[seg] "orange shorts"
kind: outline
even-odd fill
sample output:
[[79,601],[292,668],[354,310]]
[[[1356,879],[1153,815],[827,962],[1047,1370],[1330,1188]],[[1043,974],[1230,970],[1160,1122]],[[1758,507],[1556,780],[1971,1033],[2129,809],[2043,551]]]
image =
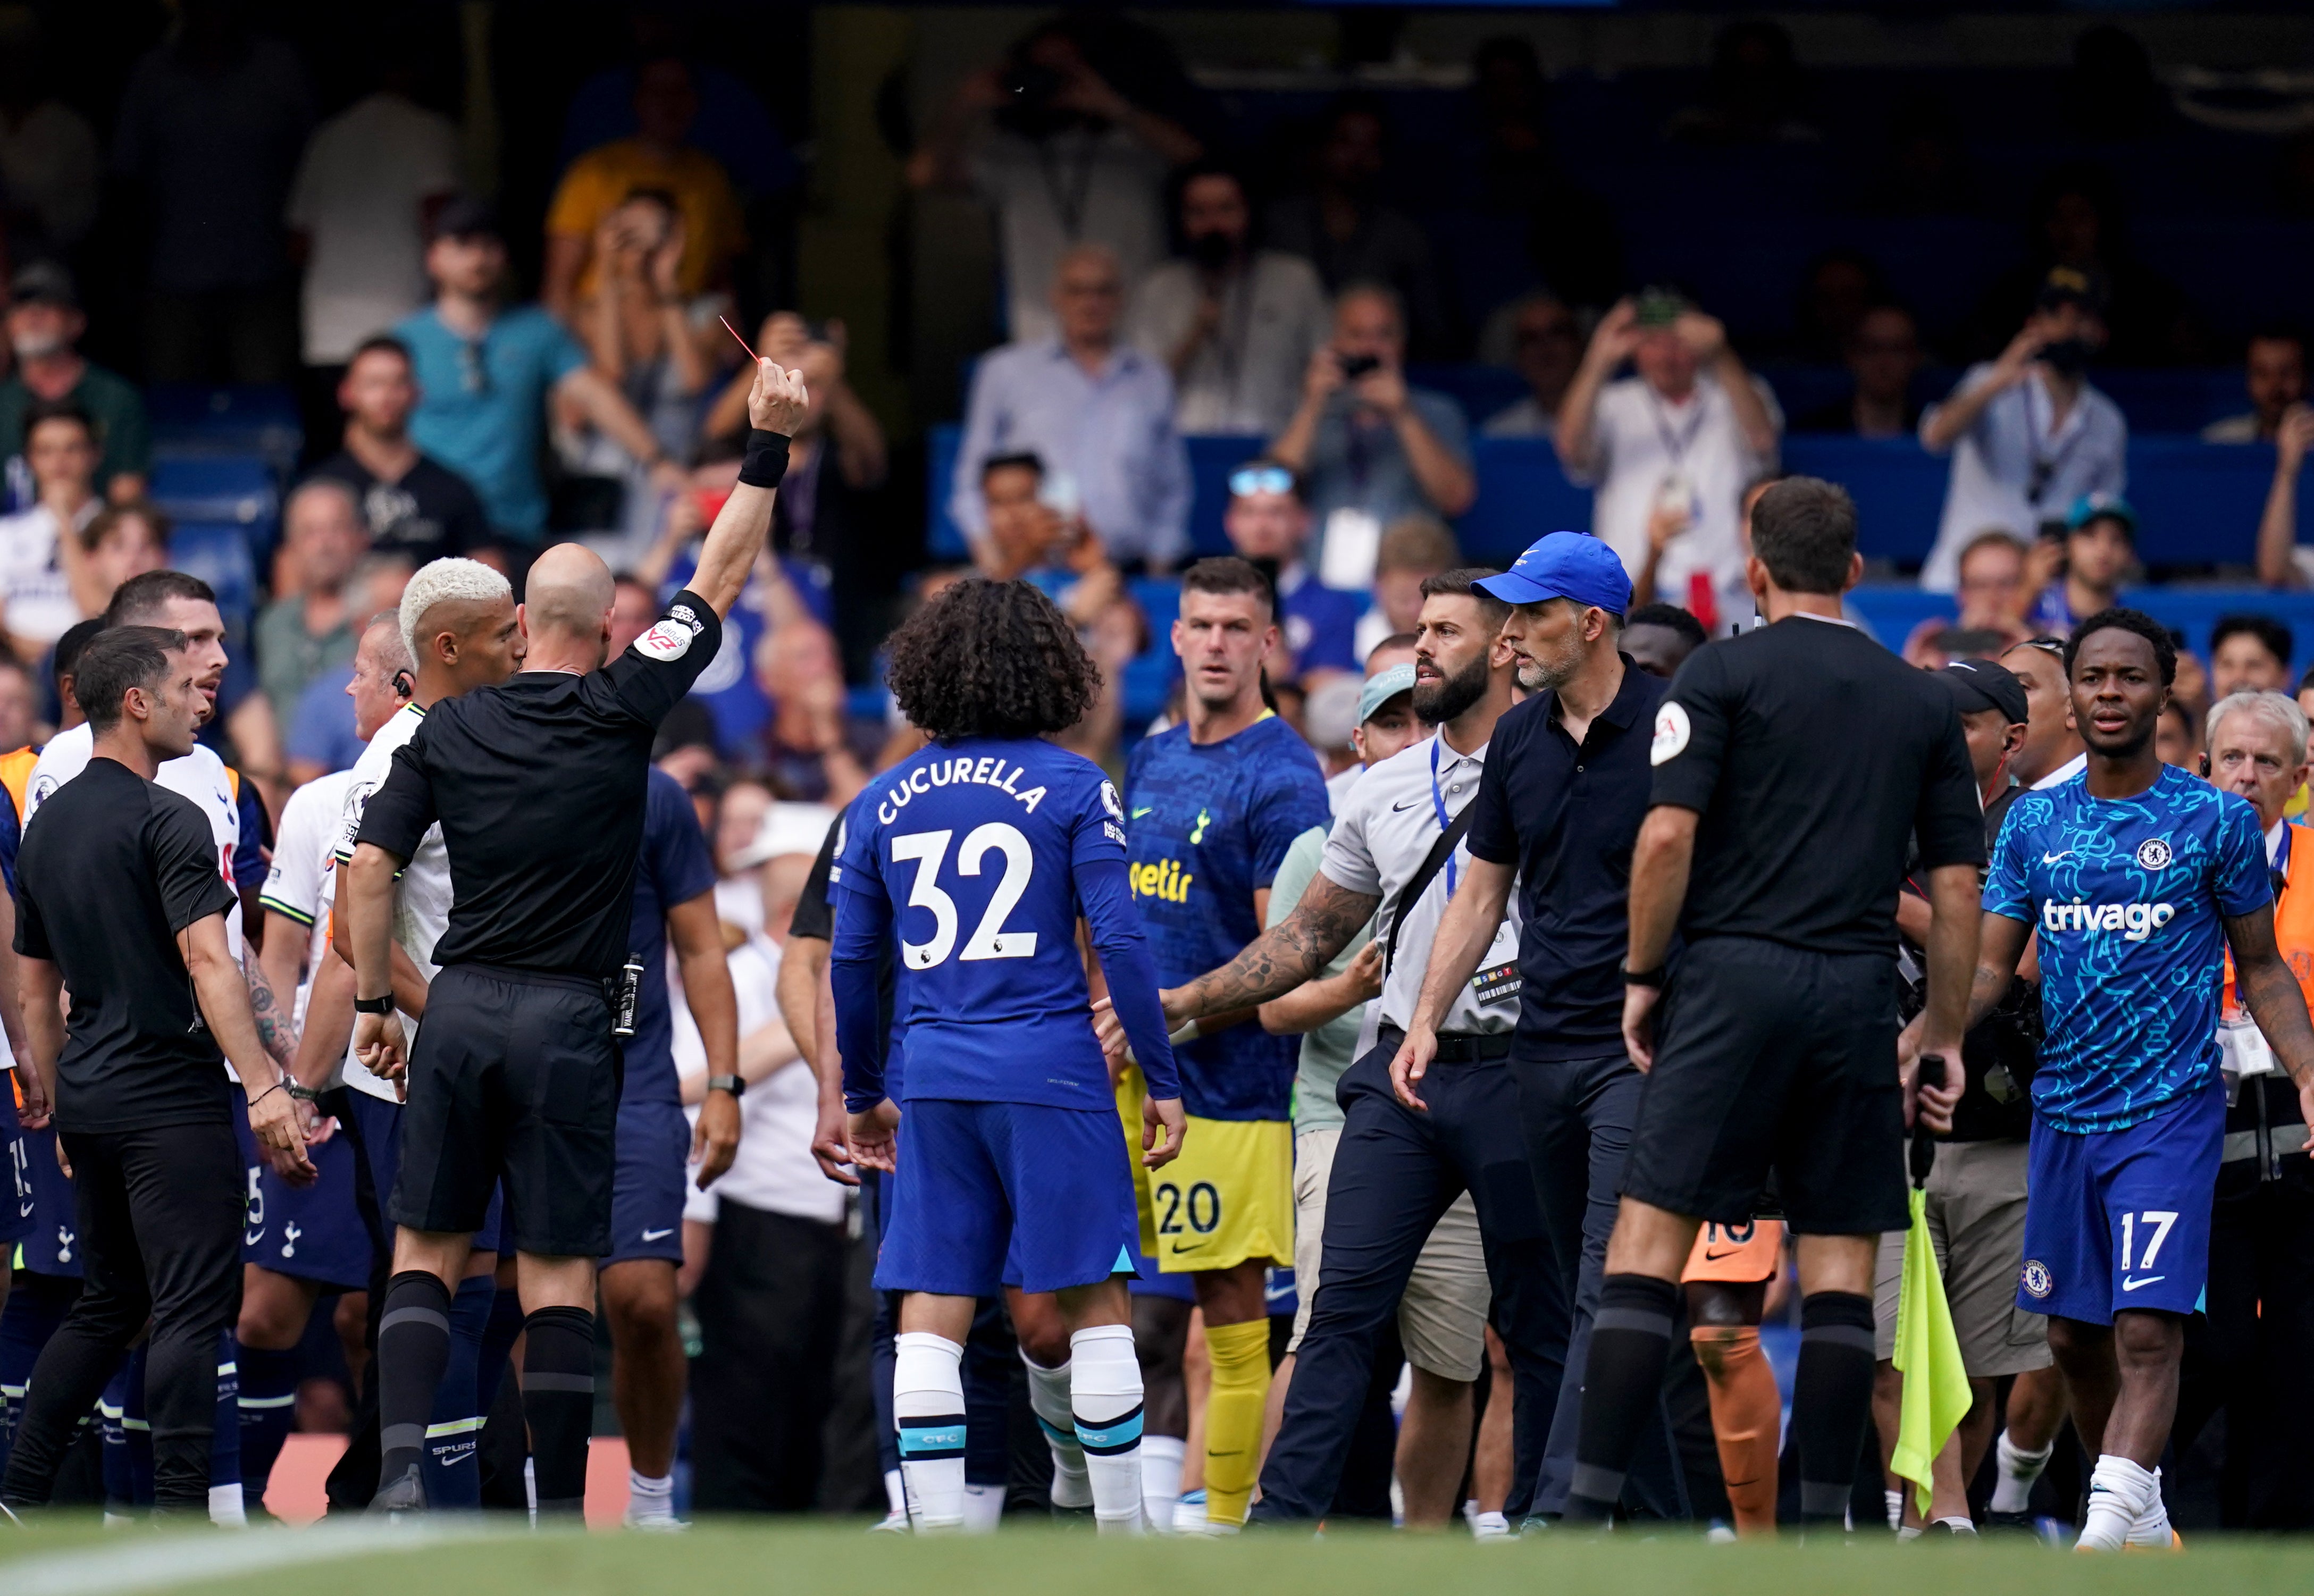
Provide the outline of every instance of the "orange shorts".
[[1785,1227],[1781,1220],[1754,1220],[1739,1226],[1725,1226],[1707,1221],[1701,1228],[1682,1276],[1683,1282],[1712,1282],[1730,1283],[1751,1283],[1771,1279],[1780,1270]]

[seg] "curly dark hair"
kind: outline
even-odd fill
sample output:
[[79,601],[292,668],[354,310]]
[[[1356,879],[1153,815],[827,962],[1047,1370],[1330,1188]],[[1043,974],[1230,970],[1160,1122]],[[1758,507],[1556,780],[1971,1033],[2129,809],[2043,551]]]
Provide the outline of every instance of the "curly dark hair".
[[1070,623],[1051,599],[1024,581],[996,582],[974,577],[951,585],[916,612],[889,639],[887,683],[908,720],[937,741],[971,736],[1026,737],[1057,733],[1074,726],[1095,704],[1103,679]]
[[2174,685],[2177,668],[2177,646],[2167,628],[2141,611],[2116,605],[2093,614],[2078,624],[2065,643],[2062,660],[2068,682],[2083,642],[2095,632],[2110,630],[2123,630],[2140,636],[2148,643],[2155,660],[2163,687]]

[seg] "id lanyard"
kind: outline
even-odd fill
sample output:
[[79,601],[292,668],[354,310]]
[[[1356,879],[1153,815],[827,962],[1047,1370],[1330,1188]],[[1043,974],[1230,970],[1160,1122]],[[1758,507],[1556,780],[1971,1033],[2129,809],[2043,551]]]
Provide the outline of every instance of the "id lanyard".
[[2023,397],[2027,418],[2027,445],[2031,455],[2026,495],[2028,503],[2037,515],[2041,498],[2088,428],[2079,398],[2068,419],[2078,423],[2060,445],[2057,441],[2059,423],[2053,400],[2048,401],[2050,419],[2046,439],[2050,447],[2045,451],[2044,436],[2037,415],[2041,388],[2037,378],[2026,384]]
[[2293,828],[2285,821],[2283,827],[2282,837],[2269,867],[2275,898],[2278,900],[2288,876],[2292,841],[2292,832]]
[[[1439,761],[1438,749],[1444,736],[1434,736],[1430,754],[1430,789],[1434,802],[1434,809],[1442,834],[1450,828],[1452,822],[1444,801],[1438,780]],[[1455,892],[1458,874],[1451,851],[1444,866],[1450,900]]]

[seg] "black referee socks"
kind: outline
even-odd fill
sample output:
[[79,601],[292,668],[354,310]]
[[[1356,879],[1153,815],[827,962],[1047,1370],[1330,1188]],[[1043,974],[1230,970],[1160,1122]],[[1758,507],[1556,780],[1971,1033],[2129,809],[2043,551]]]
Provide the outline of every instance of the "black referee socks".
[[751,428],[737,480],[748,485],[774,489],[780,486],[788,463],[790,441],[787,436]]
[[427,1428],[450,1354],[450,1292],[437,1276],[426,1271],[402,1271],[389,1279],[379,1328],[375,1358],[381,1451],[379,1483],[381,1495],[397,1486],[424,1457]]
[[583,1506],[594,1400],[594,1318],[590,1311],[572,1307],[549,1307],[532,1312],[525,1321],[525,1348],[521,1384],[524,1413],[531,1436],[538,1513],[579,1515]]
[[1822,1292],[1807,1295],[1802,1301],[1802,1338],[1794,1389],[1791,1421],[1797,1453],[1802,1523],[1838,1526],[1845,1521],[1869,1406],[1875,1373],[1875,1316],[1872,1298],[1858,1293]]
[[1582,1373],[1582,1397],[1574,1471],[1563,1518],[1569,1522],[1604,1522],[1612,1518],[1630,1466],[1646,1428],[1658,1412],[1677,1302],[1677,1288],[1672,1282],[1627,1273],[1605,1277]]

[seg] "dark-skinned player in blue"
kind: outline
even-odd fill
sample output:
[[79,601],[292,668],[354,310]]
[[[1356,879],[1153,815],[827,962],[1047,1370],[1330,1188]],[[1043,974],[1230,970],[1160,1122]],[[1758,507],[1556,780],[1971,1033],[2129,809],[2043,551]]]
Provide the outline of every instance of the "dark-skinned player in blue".
[[[1044,740],[1080,721],[1098,696],[1100,675],[1060,611],[1029,585],[968,579],[939,595],[891,639],[888,680],[903,713],[932,739],[923,751],[877,779],[852,812],[843,849],[831,977],[853,1161],[901,1175],[874,1277],[878,1290],[902,1292],[893,1408],[911,1513],[920,1531],[962,1527],[967,1428],[960,1363],[978,1300],[1006,1287],[1054,1295],[1070,1336],[1070,1405],[1101,1530],[1135,1534],[1144,1525],[1139,1459],[1143,1389],[1125,1281],[1137,1230],[1130,1151],[1119,1129],[1077,933],[1082,918],[1117,1014],[1144,1062],[1142,1161],[1156,1168],[1180,1152],[1187,1125],[1150,958],[1129,889],[1122,800],[1097,766]],[[908,1035],[904,1106],[886,1096],[876,976],[879,951],[897,938],[894,1026]]]

